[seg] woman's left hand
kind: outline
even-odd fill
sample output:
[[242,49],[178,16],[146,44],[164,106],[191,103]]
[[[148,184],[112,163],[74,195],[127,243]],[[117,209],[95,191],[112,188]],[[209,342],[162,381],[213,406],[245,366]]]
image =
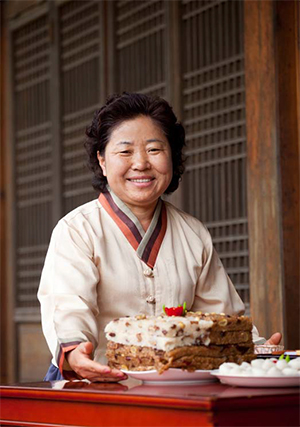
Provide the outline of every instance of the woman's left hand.
[[81,379],[87,379],[92,382],[98,382],[96,381],[105,382],[116,382],[121,381],[127,379],[127,375],[121,371],[117,369],[110,368],[109,366],[103,365],[97,362],[92,359],[93,349],[93,344],[90,342],[83,342],[77,346],[77,347],[66,354],[66,359],[72,369],[77,375]]
[[282,334],[279,332],[274,333],[268,340],[267,340],[265,344],[270,345],[278,345],[280,342],[282,338]]

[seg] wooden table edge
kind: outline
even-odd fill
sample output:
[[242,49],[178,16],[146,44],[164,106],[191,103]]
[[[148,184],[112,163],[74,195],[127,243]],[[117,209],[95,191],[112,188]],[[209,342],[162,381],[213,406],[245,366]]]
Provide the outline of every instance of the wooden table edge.
[[[14,398],[52,400],[76,401],[90,403],[121,404],[128,405],[161,407],[162,406],[172,408],[189,409],[209,411],[213,409],[224,410],[230,406],[235,405],[246,408],[253,407],[272,406],[278,395],[266,396],[254,396],[249,393],[248,400],[245,396],[239,397],[233,397],[203,396],[195,398],[191,397],[187,398],[140,395],[130,395],[106,392],[71,390],[56,390],[52,389],[36,388],[17,386],[4,386],[0,385],[0,398]],[[295,387],[295,393],[280,396],[280,400],[287,405],[292,405],[299,404],[300,398],[299,394],[300,390]]]
[[74,390],[46,390],[42,388],[35,388],[34,390],[28,387],[21,387],[15,388],[7,386],[0,386],[0,399],[10,398],[16,398],[41,400],[79,401],[77,402],[115,404],[142,406],[164,407],[182,409],[190,409],[208,411],[212,409],[214,397],[201,396],[201,401],[198,399],[169,397],[140,395],[129,395],[104,392],[92,392],[94,391],[85,392]]

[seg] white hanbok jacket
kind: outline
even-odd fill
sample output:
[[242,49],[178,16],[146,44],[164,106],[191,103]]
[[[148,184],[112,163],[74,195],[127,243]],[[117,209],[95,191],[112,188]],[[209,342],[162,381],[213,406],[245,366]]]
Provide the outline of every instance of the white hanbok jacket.
[[99,198],[75,209],[59,221],[53,232],[42,273],[38,295],[41,305],[42,328],[53,357],[52,363],[60,368],[61,372],[69,369],[64,357],[65,353],[76,347],[81,342],[90,341],[95,345],[94,359],[103,363],[106,344],[104,329],[107,323],[115,318],[142,313],[153,315],[161,315],[163,303],[167,306],[176,306],[186,301],[188,310],[231,314],[244,312],[244,305],[229,278],[213,246],[211,236],[203,224],[196,218],[159,199],[153,219],[146,234],[137,219],[124,203],[111,192],[101,194]]

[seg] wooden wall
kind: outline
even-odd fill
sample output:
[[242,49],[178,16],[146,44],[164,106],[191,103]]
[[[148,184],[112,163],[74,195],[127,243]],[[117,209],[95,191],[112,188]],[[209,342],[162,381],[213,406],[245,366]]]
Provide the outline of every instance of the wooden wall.
[[299,245],[299,110],[300,106],[299,89],[299,3],[295,1],[245,1],[245,50],[248,169],[248,211],[249,233],[251,313],[262,335],[269,336],[276,331],[283,331],[284,341],[289,348],[299,348],[299,262],[300,258]]

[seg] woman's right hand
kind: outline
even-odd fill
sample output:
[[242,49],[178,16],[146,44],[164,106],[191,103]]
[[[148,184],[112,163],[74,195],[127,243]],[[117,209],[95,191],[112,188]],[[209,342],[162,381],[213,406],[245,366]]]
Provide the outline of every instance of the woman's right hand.
[[116,382],[121,381],[127,379],[127,375],[121,371],[117,369],[113,369],[108,366],[101,364],[92,360],[93,346],[91,342],[80,343],[73,351],[66,353],[66,359],[73,371],[77,374],[80,379],[87,379],[92,382]]

